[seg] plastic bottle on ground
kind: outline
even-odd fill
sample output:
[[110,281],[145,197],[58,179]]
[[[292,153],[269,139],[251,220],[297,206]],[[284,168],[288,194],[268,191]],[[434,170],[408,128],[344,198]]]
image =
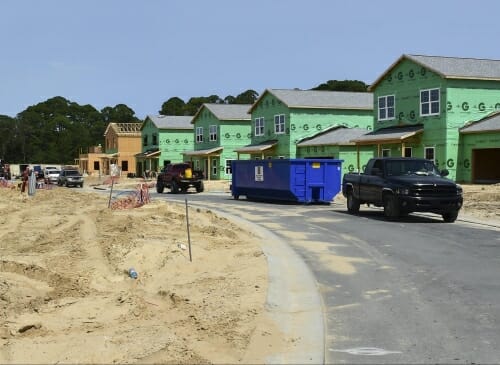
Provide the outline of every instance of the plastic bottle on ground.
[[138,275],[134,268],[130,268],[128,271],[130,277],[134,279],[137,279],[138,277]]

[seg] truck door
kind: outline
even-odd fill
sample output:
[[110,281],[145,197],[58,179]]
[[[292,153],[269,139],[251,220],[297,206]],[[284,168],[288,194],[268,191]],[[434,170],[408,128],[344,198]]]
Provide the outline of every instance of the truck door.
[[382,160],[377,160],[373,165],[370,177],[369,175],[367,181],[366,185],[367,200],[376,203],[381,204],[382,200],[382,189],[384,177],[384,164]]

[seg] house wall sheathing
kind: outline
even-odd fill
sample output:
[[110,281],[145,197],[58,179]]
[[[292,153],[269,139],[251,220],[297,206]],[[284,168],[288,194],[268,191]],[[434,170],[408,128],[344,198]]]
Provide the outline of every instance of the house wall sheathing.
[[[407,143],[406,147],[412,147],[413,157],[424,157],[424,151],[426,147],[433,147],[435,152],[435,162],[440,169],[448,169],[450,173],[449,178],[467,182],[471,182],[471,151],[475,148],[485,148],[488,144],[484,138],[468,141],[468,148],[463,148],[459,130],[468,122],[478,120],[492,112],[500,109],[500,82],[493,81],[445,79],[438,74],[409,60],[403,60],[387,74],[374,91],[374,103],[375,129],[404,124],[405,125],[423,124],[424,132],[420,142],[416,144]],[[431,116],[420,116],[420,90],[440,88],[440,110],[439,115]],[[395,116],[394,120],[378,121],[378,97],[388,95],[395,95]],[[390,149],[392,156],[402,156],[400,145],[396,144],[382,146]]]
[[[220,120],[205,106],[193,122],[195,126],[193,137],[195,142],[196,140],[196,128],[203,127],[203,142],[198,143],[194,142],[194,150],[206,150],[220,147],[224,148],[213,156],[186,156],[184,160],[192,160],[195,167],[204,171],[204,174],[212,180],[228,180],[232,177],[230,169],[225,167],[230,166],[229,161],[238,159],[238,155],[234,150],[249,144],[251,140],[251,124],[250,120]],[[210,128],[213,124],[217,127],[217,139],[214,141],[210,141]],[[242,160],[249,157],[242,155]]]

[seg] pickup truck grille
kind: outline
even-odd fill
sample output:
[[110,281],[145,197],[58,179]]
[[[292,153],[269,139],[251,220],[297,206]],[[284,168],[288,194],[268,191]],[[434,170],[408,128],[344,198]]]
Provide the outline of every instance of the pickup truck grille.
[[436,185],[422,185],[422,186],[411,188],[412,195],[420,197],[436,197],[453,196],[457,196],[457,190],[455,186],[449,186],[445,185],[441,186],[440,185],[434,186]]

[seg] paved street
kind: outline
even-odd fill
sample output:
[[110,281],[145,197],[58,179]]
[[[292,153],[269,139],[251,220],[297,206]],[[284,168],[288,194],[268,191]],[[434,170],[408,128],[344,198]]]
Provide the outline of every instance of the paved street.
[[453,224],[444,224],[439,216],[412,215],[398,222],[384,221],[381,209],[366,210],[359,216],[346,215],[344,206],[275,204],[242,200],[235,201],[227,194],[210,194],[162,195],[163,199],[188,201],[193,205],[201,205],[231,214],[266,228],[287,242],[307,264],[317,282],[323,305],[325,330],[324,339],[325,363],[495,363],[500,357],[498,345],[500,334],[500,239],[497,228],[458,221]]

